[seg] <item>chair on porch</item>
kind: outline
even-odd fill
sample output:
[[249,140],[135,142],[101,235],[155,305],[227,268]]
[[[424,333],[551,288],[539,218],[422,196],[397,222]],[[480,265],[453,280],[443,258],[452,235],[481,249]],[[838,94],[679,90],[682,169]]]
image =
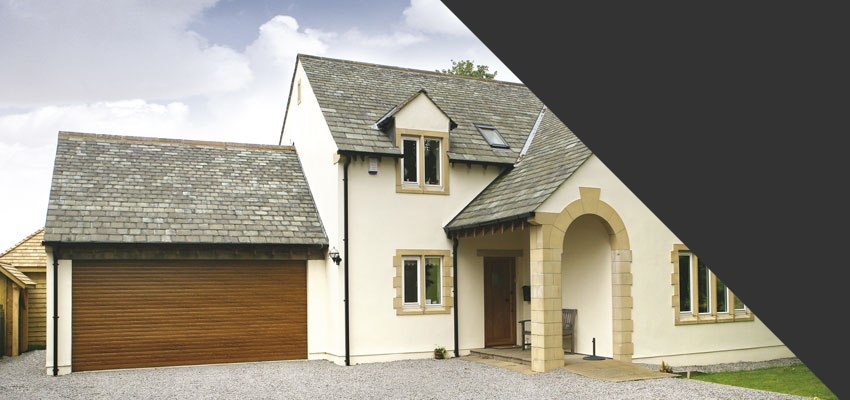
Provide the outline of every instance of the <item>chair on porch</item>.
[[[562,309],[562,329],[563,341],[562,345],[565,350],[566,338],[570,337],[570,352],[575,353],[575,340],[574,329],[577,313],[577,309]],[[530,320],[524,320],[520,321],[522,333],[522,349],[525,350],[531,347],[530,339],[531,337]]]

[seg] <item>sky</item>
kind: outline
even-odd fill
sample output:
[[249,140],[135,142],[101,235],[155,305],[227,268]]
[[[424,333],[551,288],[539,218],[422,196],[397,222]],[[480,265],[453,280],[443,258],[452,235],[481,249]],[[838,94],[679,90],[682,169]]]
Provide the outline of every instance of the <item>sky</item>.
[[276,1],[195,0],[167,1],[116,0],[107,2],[84,1],[0,0],[0,181],[4,190],[0,196],[0,252],[44,226],[58,131],[68,131],[122,135],[277,144],[297,53],[301,53],[429,70],[451,67],[451,60],[471,59],[496,71],[498,80],[519,81],[439,0],[353,1],[334,0]]

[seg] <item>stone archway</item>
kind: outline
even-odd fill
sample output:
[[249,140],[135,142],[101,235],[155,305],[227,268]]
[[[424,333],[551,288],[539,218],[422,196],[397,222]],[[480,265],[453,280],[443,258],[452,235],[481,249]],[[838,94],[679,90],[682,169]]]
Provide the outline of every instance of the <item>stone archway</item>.
[[628,234],[622,219],[610,205],[600,200],[600,189],[579,187],[580,199],[571,202],[559,213],[537,213],[529,221],[532,225],[530,232],[530,261],[532,296],[531,302],[532,338],[532,369],[536,371],[548,371],[564,366],[561,330],[562,289],[561,284],[561,261],[565,233],[572,222],[582,215],[592,214],[603,220],[611,241],[612,261],[613,351],[614,359],[630,362],[634,351],[632,340],[633,324],[631,313],[633,305],[631,290],[632,283],[631,266],[632,260]]

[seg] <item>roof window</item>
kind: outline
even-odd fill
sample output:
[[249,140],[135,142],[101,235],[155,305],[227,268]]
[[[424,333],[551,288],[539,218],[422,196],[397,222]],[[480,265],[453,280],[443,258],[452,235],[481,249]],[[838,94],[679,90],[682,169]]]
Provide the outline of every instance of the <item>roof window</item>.
[[484,125],[475,125],[476,127],[491,147],[502,148],[508,148],[510,147],[495,127]]

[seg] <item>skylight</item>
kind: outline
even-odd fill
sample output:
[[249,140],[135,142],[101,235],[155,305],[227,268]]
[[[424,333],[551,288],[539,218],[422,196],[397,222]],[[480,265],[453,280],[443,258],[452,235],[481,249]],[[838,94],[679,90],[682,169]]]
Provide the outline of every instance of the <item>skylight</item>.
[[507,148],[510,147],[495,127],[483,125],[476,125],[476,127],[491,147],[502,148]]

